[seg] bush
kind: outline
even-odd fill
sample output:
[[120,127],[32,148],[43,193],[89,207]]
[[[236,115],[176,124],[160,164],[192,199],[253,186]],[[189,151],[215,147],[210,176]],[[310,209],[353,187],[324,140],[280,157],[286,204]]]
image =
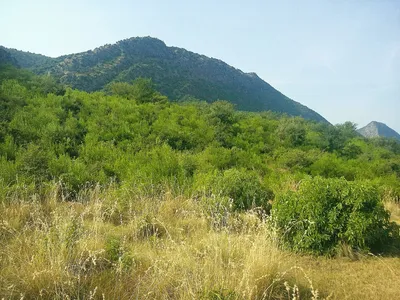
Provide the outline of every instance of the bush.
[[283,149],[282,151],[278,152],[278,156],[277,160],[279,164],[287,168],[298,171],[298,170],[302,170],[306,171],[309,167],[317,158],[319,154],[318,152],[314,152],[310,151],[308,152],[298,149]]
[[304,144],[306,139],[306,131],[303,120],[299,118],[292,118],[290,119],[282,119],[277,129],[276,128],[276,133],[280,139],[283,144],[289,147],[295,147],[300,146]]
[[273,205],[272,214],[278,228],[286,244],[295,251],[308,252],[319,254],[334,254],[343,243],[354,249],[370,251],[381,251],[383,246],[386,245],[391,236],[391,230],[392,226],[389,221],[389,214],[384,208],[379,196],[377,189],[370,184],[358,182],[349,182],[344,179],[326,179],[319,177],[303,180],[297,192],[290,191],[277,198]]
[[223,197],[228,197],[232,199],[232,205],[234,210],[245,210],[257,207],[261,207],[265,210],[269,212],[270,208],[269,200],[273,199],[274,195],[272,191],[263,185],[260,181],[257,174],[254,172],[248,171],[244,169],[237,169],[233,168],[227,170],[222,173],[204,174],[199,175],[195,178],[197,187],[202,186],[207,191],[209,191],[216,195]]
[[50,179],[50,176],[48,168],[48,164],[51,157],[50,153],[42,148],[34,144],[29,144],[26,150],[21,150],[18,156],[16,161],[17,167],[17,171],[21,174],[30,179],[38,183],[42,182],[43,180]]
[[336,178],[343,177],[348,180],[353,180],[356,178],[356,174],[355,170],[350,162],[345,162],[337,157],[336,154],[328,153],[324,153],[309,167],[311,175],[316,176],[322,176],[328,178]]

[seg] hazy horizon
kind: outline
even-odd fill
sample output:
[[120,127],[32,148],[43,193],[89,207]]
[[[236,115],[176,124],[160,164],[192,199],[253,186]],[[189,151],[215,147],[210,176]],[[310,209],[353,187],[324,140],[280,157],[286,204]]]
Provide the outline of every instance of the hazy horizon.
[[351,121],[362,127],[373,121],[382,122],[400,133],[400,120],[395,113],[400,107],[400,2],[388,0],[378,1],[350,1],[309,0],[298,3],[291,1],[282,1],[275,3],[268,1],[247,1],[244,6],[240,1],[223,1],[216,3],[209,0],[198,3],[190,3],[179,1],[141,3],[137,1],[116,0],[111,3],[104,1],[54,1],[42,0],[34,2],[18,0],[9,3],[0,3],[0,9],[8,12],[0,20],[0,45],[53,57],[90,50],[105,44],[111,44],[123,39],[138,36],[150,36],[162,40],[169,46],[181,47],[194,52],[219,59],[245,72],[255,72],[264,80],[290,98],[307,106],[320,114],[333,124]]

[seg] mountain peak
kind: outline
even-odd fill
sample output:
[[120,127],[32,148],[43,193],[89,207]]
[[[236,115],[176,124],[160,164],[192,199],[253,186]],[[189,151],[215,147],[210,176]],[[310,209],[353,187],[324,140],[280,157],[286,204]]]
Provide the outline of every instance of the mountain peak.
[[250,72],[245,74],[247,75],[254,78],[261,78],[257,75],[258,74],[254,72]]
[[133,37],[121,40],[116,43],[116,44],[131,43],[135,44],[140,43],[150,44],[163,46],[166,47],[166,46],[165,42],[157,38],[156,38],[149,36],[146,36],[142,37]]
[[393,138],[400,140],[400,135],[394,130],[385,124],[381,122],[375,121],[373,121],[364,127],[359,129],[358,132],[365,137],[368,138],[380,137]]
[[373,126],[387,126],[387,125],[381,122],[376,121],[372,121],[366,126],[370,126],[368,125]]

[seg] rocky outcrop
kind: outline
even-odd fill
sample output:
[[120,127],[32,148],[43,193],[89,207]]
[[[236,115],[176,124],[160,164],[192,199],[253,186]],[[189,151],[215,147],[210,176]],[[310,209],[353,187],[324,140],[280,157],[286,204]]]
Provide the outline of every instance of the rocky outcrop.
[[400,141],[400,136],[397,132],[386,125],[386,124],[375,121],[373,121],[364,127],[358,130],[359,133],[365,137],[370,138],[379,137],[394,138]]

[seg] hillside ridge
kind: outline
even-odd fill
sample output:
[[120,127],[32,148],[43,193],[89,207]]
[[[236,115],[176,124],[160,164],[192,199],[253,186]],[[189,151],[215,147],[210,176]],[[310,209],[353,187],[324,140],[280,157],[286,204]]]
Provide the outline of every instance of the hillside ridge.
[[52,58],[41,55],[5,48],[17,61],[20,66],[29,69],[38,74],[52,74],[62,82],[75,88],[90,92],[104,89],[111,82],[130,82],[139,77],[151,78],[160,92],[175,100],[192,97],[210,102],[220,99],[227,100],[236,105],[237,109],[247,111],[264,111],[269,110],[294,116],[300,116],[307,119],[329,123],[326,119],[311,109],[287,97],[262,79],[255,73],[246,73],[218,59],[195,53],[182,48],[168,46],[162,41],[156,38],[148,37],[135,37],[119,41],[114,44],[107,44],[88,51]]

